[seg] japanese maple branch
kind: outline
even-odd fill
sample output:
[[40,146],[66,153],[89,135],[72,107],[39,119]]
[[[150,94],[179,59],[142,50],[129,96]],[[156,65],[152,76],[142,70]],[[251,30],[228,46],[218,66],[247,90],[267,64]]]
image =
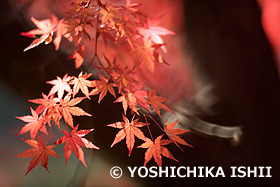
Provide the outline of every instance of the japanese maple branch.
[[95,36],[95,46],[94,55],[92,59],[87,68],[88,70],[94,61],[95,59],[96,58],[99,64],[102,68],[104,68],[99,58],[97,53],[98,39],[98,33],[99,21],[100,13],[99,15],[100,6],[98,6],[97,11],[98,12],[97,15],[96,27]]

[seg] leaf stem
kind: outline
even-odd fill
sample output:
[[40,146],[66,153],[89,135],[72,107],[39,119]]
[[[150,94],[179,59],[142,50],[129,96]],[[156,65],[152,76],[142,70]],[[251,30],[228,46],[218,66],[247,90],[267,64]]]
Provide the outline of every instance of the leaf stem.
[[68,124],[65,122],[66,127],[69,134],[70,134],[69,127],[68,129]]
[[45,144],[47,145],[49,140],[50,135],[52,128],[52,126],[55,124],[52,123],[50,127],[50,129],[48,133],[47,139]]
[[[152,140],[153,142],[154,140],[154,139],[152,135],[151,131],[149,127],[149,125],[146,125],[147,127]],[[149,123],[148,122],[146,116],[148,114],[143,114],[144,117],[147,124]]]
[[159,128],[164,132],[163,128],[161,127],[153,117],[148,114],[144,114],[147,116],[151,119],[152,119],[154,123],[156,123]]
[[132,122],[134,119],[136,114],[135,112],[131,120]]

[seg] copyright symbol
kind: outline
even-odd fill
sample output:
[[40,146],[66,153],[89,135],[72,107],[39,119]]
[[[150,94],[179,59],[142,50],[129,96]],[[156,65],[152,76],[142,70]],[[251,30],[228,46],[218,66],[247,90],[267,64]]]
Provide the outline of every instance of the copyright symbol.
[[122,169],[120,167],[116,166],[115,166],[111,168],[110,173],[111,177],[115,178],[116,179],[120,178],[122,175]]

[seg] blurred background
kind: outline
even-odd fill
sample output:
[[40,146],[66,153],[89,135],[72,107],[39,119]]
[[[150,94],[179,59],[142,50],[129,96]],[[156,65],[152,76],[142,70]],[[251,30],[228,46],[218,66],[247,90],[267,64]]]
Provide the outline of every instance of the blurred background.
[[[25,32],[34,28],[30,19],[31,15],[39,20],[48,18],[53,11],[58,16],[63,15],[65,1],[27,0],[2,0],[0,8],[1,19],[0,23],[1,45],[0,94],[0,112],[1,119],[0,128],[0,186],[142,186],[159,186],[167,183],[172,186],[183,185],[230,185],[243,184],[274,185],[279,184],[280,168],[279,134],[280,114],[280,93],[278,65],[279,61],[278,34],[280,30],[280,11],[279,0],[214,0],[210,1],[172,0],[141,1],[143,10],[154,18],[162,17],[161,25],[175,32],[176,36],[165,37],[169,53],[165,56],[172,68],[163,68],[158,71],[157,81],[150,80],[151,84],[160,88],[162,95],[174,98],[174,104],[170,107],[175,109],[182,105],[184,112],[191,115],[181,116],[181,127],[196,129],[182,137],[195,148],[184,147],[184,153],[175,146],[167,147],[180,163],[164,158],[163,163],[167,166],[222,166],[226,175],[230,175],[230,166],[272,166],[272,178],[170,178],[130,178],[128,173],[116,180],[110,177],[109,172],[114,165],[122,167],[143,165],[145,150],[135,149],[129,158],[124,141],[110,148],[117,129],[105,127],[108,124],[121,120],[122,106],[118,104],[113,104],[114,98],[108,95],[98,106],[96,96],[90,101],[83,101],[80,106],[94,117],[78,117],[73,119],[83,128],[92,128],[96,129],[86,137],[102,149],[85,151],[88,168],[84,167],[73,154],[65,167],[63,155],[63,146],[58,146],[55,150],[61,158],[50,157],[49,166],[50,174],[41,167],[37,167],[24,177],[31,159],[13,157],[30,147],[20,139],[28,136],[15,136],[25,124],[14,117],[29,115],[31,105],[27,100],[41,97],[41,92],[47,93],[52,86],[44,84],[46,81],[61,77],[66,73],[77,76],[81,70],[75,68],[73,61],[66,60],[68,56],[67,47],[55,52],[53,44],[41,45],[23,54],[23,49],[31,43],[30,39],[20,36],[20,32]],[[214,124],[218,127],[239,127],[243,134],[238,139],[224,138],[203,133],[200,119],[204,125]],[[156,165],[151,160],[147,166]],[[186,120],[190,116],[197,120]],[[136,145],[140,145],[141,141],[136,140]],[[59,131],[52,131],[60,136]],[[110,2],[123,3],[115,0]],[[155,127],[154,131],[160,130]]]

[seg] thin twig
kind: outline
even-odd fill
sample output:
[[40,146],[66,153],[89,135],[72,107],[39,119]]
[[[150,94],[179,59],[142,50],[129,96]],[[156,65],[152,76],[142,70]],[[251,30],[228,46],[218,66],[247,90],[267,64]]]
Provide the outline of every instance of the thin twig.
[[148,114],[146,114],[148,117],[154,121],[154,123],[156,123],[159,128],[164,132],[165,132],[162,128],[153,117]]
[[[103,65],[101,63],[99,58],[97,54],[97,50],[98,38],[97,39],[98,35],[99,19],[99,12],[98,11],[96,23],[95,40],[95,46],[94,55],[92,59],[87,68],[88,70],[94,61],[96,57],[97,58],[100,65],[103,67]],[[100,9],[100,6],[98,6],[97,11],[101,10]]]
[[48,136],[46,142],[46,146],[48,143],[48,142],[52,128],[52,126],[55,124],[51,124],[50,129],[48,133]]
[[135,112],[131,120],[132,122],[134,119],[136,114]]
[[[152,141],[154,141],[151,131],[149,127],[149,125],[147,125],[148,130],[151,137]],[[146,119],[146,114],[143,114],[144,117],[147,124],[148,124],[147,117]]]

